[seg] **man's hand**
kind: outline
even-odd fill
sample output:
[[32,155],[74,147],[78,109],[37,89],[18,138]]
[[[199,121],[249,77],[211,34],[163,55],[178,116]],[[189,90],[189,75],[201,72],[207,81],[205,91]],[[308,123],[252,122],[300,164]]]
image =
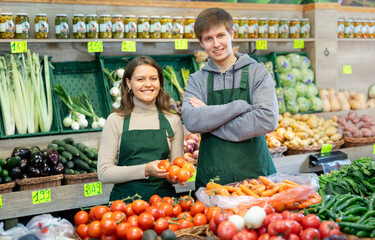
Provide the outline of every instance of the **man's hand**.
[[206,104],[204,102],[197,98],[193,97],[192,96],[189,100],[190,104],[194,107],[199,107],[206,106]]

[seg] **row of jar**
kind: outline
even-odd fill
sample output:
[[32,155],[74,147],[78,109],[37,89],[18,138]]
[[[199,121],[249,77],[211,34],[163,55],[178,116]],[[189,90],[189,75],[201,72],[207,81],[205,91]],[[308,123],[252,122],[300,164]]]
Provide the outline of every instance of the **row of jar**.
[[346,19],[344,22],[344,19],[338,19],[337,37],[340,38],[375,38],[375,20],[361,19]]
[[[97,14],[90,14],[86,16],[82,14],[75,14],[73,17],[73,38],[135,38],[196,38],[194,31],[194,27],[195,17],[186,17],[184,21],[182,17],[161,16],[139,16],[138,21],[134,15],[126,15],[125,18],[121,15],[102,15],[98,18]],[[17,14],[15,20],[12,13],[2,13],[0,17],[0,38],[5,39],[26,39],[30,38],[30,25],[29,18],[27,13],[21,13]],[[35,37],[39,39],[44,38],[49,38],[49,27],[47,14],[36,14],[35,19]],[[57,39],[62,39],[69,38],[69,28],[68,19],[66,14],[57,14],[55,20],[55,33]]]
[[290,22],[286,18],[282,18],[279,20],[276,18],[270,18],[269,20],[266,18],[239,18],[233,17],[233,23],[234,38],[310,38],[310,26],[309,19],[305,18],[300,20],[296,18],[291,19]]

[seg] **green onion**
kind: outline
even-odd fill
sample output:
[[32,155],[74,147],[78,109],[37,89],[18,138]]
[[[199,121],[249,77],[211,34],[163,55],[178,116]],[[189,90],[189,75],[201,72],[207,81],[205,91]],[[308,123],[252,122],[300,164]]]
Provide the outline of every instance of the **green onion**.
[[176,87],[179,93],[181,101],[184,97],[184,95],[185,91],[182,88],[179,83],[175,72],[172,66],[168,65],[164,67],[163,72],[164,76]]
[[189,69],[181,68],[181,72],[182,78],[184,82],[184,86],[186,87],[187,85],[187,81],[190,74],[190,70]]

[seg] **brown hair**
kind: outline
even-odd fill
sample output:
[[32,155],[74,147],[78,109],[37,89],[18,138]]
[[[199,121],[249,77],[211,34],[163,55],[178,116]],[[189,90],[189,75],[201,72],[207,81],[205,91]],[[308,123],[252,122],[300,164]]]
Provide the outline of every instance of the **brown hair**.
[[156,98],[156,105],[161,112],[168,113],[170,110],[170,106],[169,102],[170,98],[168,93],[164,90],[163,86],[164,82],[164,76],[161,68],[155,60],[150,57],[146,56],[140,56],[131,60],[125,69],[121,84],[121,103],[119,108],[115,112],[124,117],[129,115],[132,111],[134,107],[133,94],[128,91],[129,89],[125,79],[131,80],[132,75],[137,67],[144,64],[149,65],[153,67],[157,70],[160,84],[160,90]]
[[231,33],[233,24],[233,20],[231,15],[226,11],[224,9],[218,8],[209,8],[204,10],[200,13],[196,19],[194,27],[194,31],[196,35],[200,42],[202,41],[202,36],[203,32],[207,31],[213,26],[215,26],[223,24],[226,28],[229,33]]

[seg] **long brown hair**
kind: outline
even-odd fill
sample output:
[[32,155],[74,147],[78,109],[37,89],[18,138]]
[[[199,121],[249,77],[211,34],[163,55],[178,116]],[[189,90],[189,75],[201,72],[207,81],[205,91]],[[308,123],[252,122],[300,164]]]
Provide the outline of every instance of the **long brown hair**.
[[129,93],[129,89],[126,83],[126,79],[131,80],[133,74],[136,68],[137,67],[144,64],[149,65],[153,67],[157,70],[160,86],[160,90],[156,98],[156,105],[160,111],[165,113],[169,113],[170,109],[170,98],[169,94],[165,91],[163,87],[164,81],[164,76],[161,68],[155,60],[150,57],[146,56],[140,56],[131,60],[125,69],[121,84],[121,103],[119,108],[115,112],[124,117],[129,115],[132,111],[134,107],[133,94]]

